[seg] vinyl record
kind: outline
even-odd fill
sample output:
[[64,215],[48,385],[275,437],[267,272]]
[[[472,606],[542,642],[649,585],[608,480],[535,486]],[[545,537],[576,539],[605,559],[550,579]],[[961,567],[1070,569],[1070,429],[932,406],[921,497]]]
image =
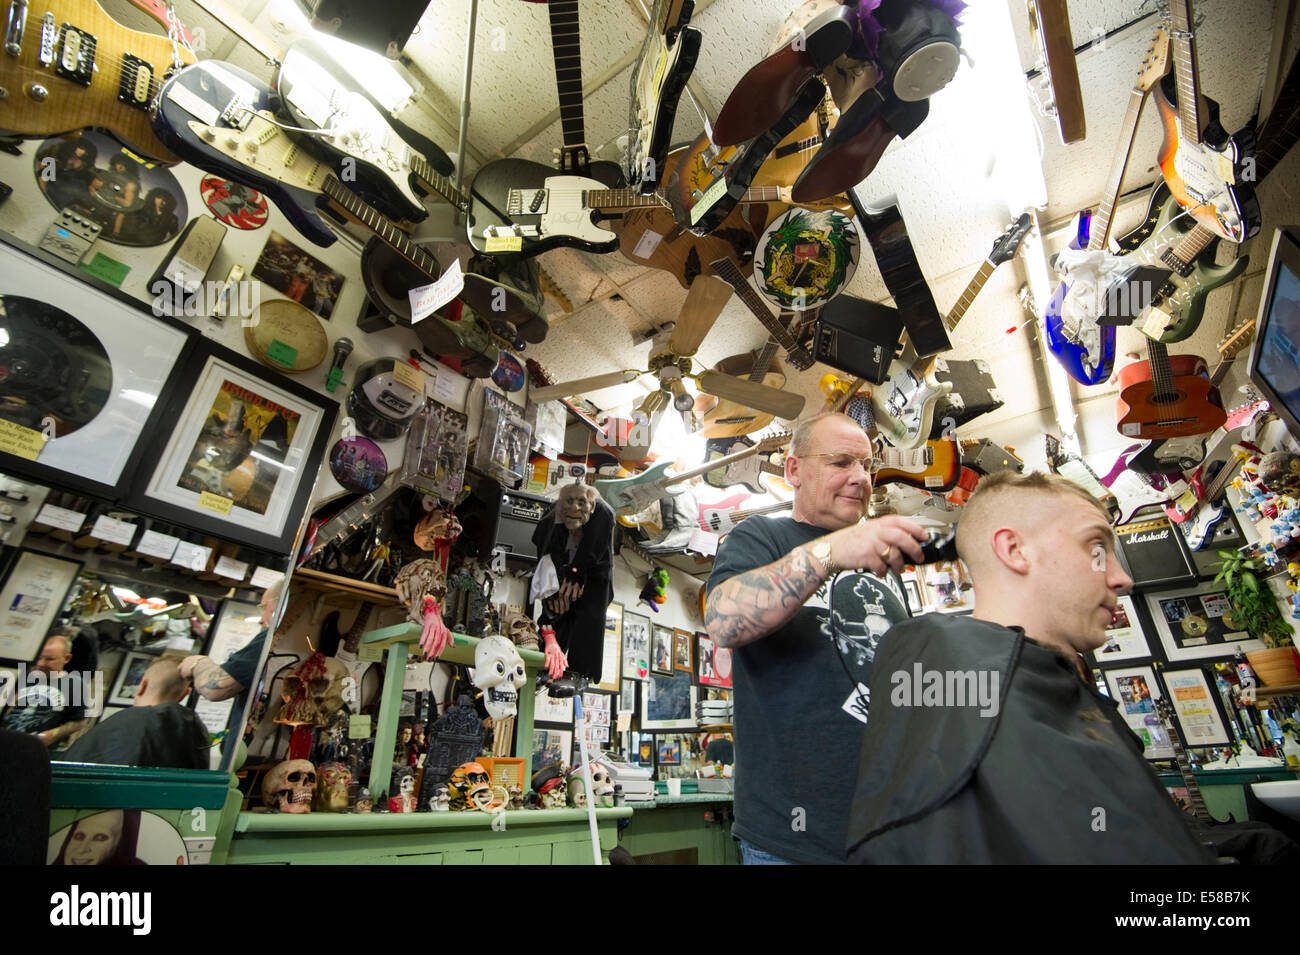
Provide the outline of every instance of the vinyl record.
[[38,187],[55,209],[70,208],[102,225],[101,240],[127,246],[154,246],[173,240],[188,220],[188,206],[182,186],[169,169],[138,159],[105,134],[88,130],[76,135],[46,139],[36,152],[34,171]]
[[388,468],[386,458],[381,448],[368,438],[357,437],[337,441],[330,452],[329,463],[331,472],[340,485],[353,492],[368,493],[375,490],[386,479]]
[[796,206],[789,209],[769,225],[758,242],[753,263],[754,273],[760,292],[779,308],[801,311],[814,308],[833,299],[849,284],[856,270],[861,242],[858,230],[851,218],[836,210],[814,211]]
[[80,321],[57,307],[24,296],[0,295],[0,418],[40,432],[52,424],[54,437],[62,437],[78,430],[98,415],[113,393],[113,374],[108,354],[96,335]]
[[265,225],[269,216],[268,200],[260,192],[240,183],[214,176],[205,176],[200,183],[200,193],[208,209],[217,220],[228,226],[243,230],[253,230]]

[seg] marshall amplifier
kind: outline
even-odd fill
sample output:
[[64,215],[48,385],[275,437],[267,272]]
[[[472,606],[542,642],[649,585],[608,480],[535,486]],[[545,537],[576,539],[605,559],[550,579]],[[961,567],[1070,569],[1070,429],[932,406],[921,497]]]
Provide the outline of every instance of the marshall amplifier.
[[882,384],[888,379],[890,366],[898,352],[903,325],[898,309],[846,295],[841,295],[824,306],[817,320],[814,338],[814,357],[821,362],[855,377],[860,377],[874,384]]

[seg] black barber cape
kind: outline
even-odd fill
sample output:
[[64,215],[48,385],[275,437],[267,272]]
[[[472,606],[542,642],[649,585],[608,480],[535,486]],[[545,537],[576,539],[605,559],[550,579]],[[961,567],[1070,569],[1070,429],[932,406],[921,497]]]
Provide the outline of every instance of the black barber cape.
[[51,758],[61,761],[164,768],[208,769],[210,741],[208,731],[195,712],[177,703],[168,703],[152,706],[132,706],[99,723],[62,753]]
[[[968,617],[933,613],[896,626],[880,641],[871,680],[871,707],[848,831],[848,860],[858,863],[955,863],[1194,864],[1214,861],[1188,829],[1179,811],[1143,757],[1141,744],[1115,711],[1115,705],[1082,681],[1067,658],[1026,638],[1024,632]],[[976,692],[963,702],[955,689],[973,684],[946,676],[968,671],[990,691],[997,678],[997,707],[982,707]],[[935,685],[931,672],[944,675],[945,705],[925,705],[924,684]]]

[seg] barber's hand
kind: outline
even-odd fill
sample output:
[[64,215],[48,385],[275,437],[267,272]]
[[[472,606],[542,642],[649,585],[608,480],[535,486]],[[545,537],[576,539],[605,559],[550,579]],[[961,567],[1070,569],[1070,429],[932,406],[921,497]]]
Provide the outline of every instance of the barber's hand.
[[199,663],[207,659],[204,655],[192,655],[183,659],[178,667],[179,675],[188,680],[192,680],[194,670]]
[[913,521],[894,514],[875,519],[867,520],[832,533],[825,538],[831,545],[831,558],[841,568],[865,570],[882,576],[890,570],[900,572],[907,563],[919,562],[922,558],[921,542],[927,539],[927,530]]

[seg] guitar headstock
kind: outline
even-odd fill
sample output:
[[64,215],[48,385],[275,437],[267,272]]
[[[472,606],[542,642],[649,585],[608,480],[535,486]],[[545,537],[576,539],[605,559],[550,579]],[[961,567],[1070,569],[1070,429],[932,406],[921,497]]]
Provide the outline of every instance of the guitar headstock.
[[757,443],[757,453],[767,453],[784,447],[791,437],[791,432],[787,431],[783,431],[764,438]]
[[1173,723],[1175,712],[1172,702],[1167,696],[1161,696],[1154,700],[1155,711],[1167,728],[1175,728]]
[[574,146],[558,147],[554,148],[554,163],[557,170],[564,175],[587,176],[589,172],[590,160],[588,148],[585,143]]
[[1231,331],[1223,340],[1218,343],[1217,348],[1224,361],[1232,359],[1245,347],[1253,341],[1256,324],[1256,319],[1251,318]]
[[1031,226],[1031,218],[1028,212],[1021,215],[995,242],[988,258],[993,265],[999,265],[1013,258]]
[[1168,72],[1169,32],[1162,24],[1157,30],[1154,37],[1144,56],[1135,88],[1143,92],[1149,92],[1162,78]]

